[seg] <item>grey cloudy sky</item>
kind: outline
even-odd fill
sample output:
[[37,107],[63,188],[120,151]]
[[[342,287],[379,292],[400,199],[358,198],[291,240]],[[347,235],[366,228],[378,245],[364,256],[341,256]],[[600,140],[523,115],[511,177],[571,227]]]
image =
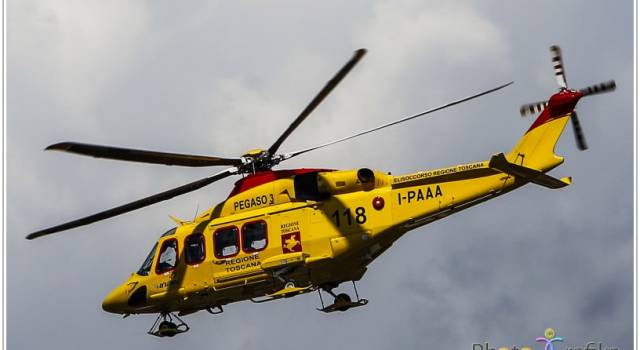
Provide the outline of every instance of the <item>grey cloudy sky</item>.
[[[584,346],[589,340],[624,349],[632,348],[633,136],[633,1],[294,1],[184,2],[167,1],[7,0],[7,342],[9,349],[167,349],[176,347],[230,349],[275,348],[470,349],[475,342],[489,342],[493,346],[538,346],[534,340],[547,327],[555,327],[567,346]],[[158,235],[172,225],[166,214],[186,217],[225,198],[234,180],[230,178],[202,190],[110,220],[35,241],[24,240],[25,234],[210,175],[214,170],[144,165],[41,152],[46,145],[65,140],[188,153],[236,156],[251,148],[267,147],[356,48],[368,47],[368,56],[281,148],[293,151],[384,123],[515,79],[516,84],[503,91],[429,117],[293,159],[285,167],[375,168],[397,174],[485,159],[498,152],[510,150],[533,120],[518,117],[519,104],[546,99],[556,88],[547,48],[553,43],[562,46],[570,87],[578,88],[612,78],[619,84],[617,92],[583,100],[578,108],[590,149],[579,153],[569,129],[556,148],[567,160],[553,175],[574,177],[574,185],[556,192],[532,185],[412,232],[372,264],[358,288],[370,305],[344,313],[327,315],[315,311],[317,296],[312,294],[266,304],[230,304],[221,317],[200,313],[185,317],[193,329],[185,336],[159,340],[144,334],[155,318],[149,315],[121,319],[100,309],[101,298],[139,266]]]

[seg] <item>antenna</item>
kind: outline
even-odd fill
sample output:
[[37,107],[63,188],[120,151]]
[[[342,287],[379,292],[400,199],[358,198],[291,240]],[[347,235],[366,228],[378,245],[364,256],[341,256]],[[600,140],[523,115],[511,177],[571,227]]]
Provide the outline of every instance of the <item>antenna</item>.
[[199,209],[199,203],[197,203],[196,211],[195,212],[193,221],[195,221],[197,217]]

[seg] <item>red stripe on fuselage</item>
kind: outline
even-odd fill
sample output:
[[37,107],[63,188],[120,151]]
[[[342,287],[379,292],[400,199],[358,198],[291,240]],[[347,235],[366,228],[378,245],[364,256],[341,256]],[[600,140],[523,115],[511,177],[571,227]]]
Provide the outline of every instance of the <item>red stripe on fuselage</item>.
[[336,171],[331,169],[314,169],[300,168],[302,169],[280,170],[272,171],[272,170],[257,172],[241,179],[236,182],[234,188],[228,197],[231,197],[260,185],[268,183],[276,180],[295,176],[312,172],[325,172]]

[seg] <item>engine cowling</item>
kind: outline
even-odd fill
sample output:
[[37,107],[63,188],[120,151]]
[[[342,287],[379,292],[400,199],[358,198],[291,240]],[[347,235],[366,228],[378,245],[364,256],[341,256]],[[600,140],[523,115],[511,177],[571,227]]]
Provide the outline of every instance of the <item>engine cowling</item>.
[[362,168],[357,170],[351,170],[328,172],[319,173],[317,179],[319,192],[331,194],[339,194],[357,191],[367,191],[376,187],[376,174],[370,169],[366,168]]

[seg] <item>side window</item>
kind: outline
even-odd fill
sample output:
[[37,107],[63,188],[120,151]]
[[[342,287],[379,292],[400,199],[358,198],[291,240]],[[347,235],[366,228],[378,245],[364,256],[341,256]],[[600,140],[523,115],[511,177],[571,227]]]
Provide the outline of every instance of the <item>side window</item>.
[[186,237],[185,242],[185,262],[190,265],[195,265],[200,263],[204,261],[205,257],[205,248],[204,237],[202,233],[195,233]]
[[244,252],[253,252],[260,251],[266,248],[267,242],[267,227],[265,221],[258,221],[256,222],[246,223],[242,228],[242,244]]
[[174,270],[177,264],[178,258],[178,242],[174,237],[173,239],[165,240],[162,244],[159,255],[158,260],[156,267],[156,274],[162,274]]
[[214,234],[214,250],[216,258],[224,258],[233,256],[238,254],[239,250],[239,240],[238,229],[233,226],[229,227],[223,228],[217,230]]

